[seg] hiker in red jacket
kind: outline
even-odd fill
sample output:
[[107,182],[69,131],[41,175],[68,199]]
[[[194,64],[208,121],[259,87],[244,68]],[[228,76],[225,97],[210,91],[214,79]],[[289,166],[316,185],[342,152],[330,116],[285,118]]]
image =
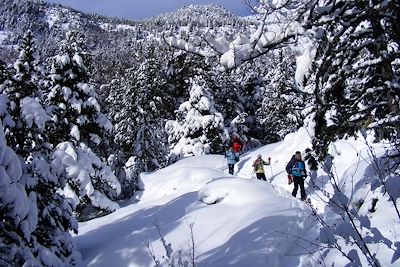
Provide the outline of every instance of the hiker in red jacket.
[[230,146],[233,150],[234,153],[240,153],[242,149],[243,145],[242,141],[236,136],[233,136],[231,140]]

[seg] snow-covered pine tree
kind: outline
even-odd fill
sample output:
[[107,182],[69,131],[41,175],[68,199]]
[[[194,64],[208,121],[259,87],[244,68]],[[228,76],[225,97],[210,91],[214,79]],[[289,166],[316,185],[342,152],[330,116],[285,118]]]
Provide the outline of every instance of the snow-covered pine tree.
[[[120,153],[112,158],[112,162],[119,170],[121,182],[123,186],[124,195],[129,197],[136,191],[138,183],[138,176],[140,172],[154,170],[166,165],[167,151],[167,144],[164,126],[165,119],[173,117],[176,104],[181,98],[181,88],[177,88],[174,82],[180,72],[186,72],[181,63],[171,66],[167,63],[171,60],[168,56],[171,52],[169,47],[155,49],[157,43],[150,41],[144,42],[142,47],[137,52],[136,56],[144,60],[138,67],[134,66],[126,70],[124,74],[118,76],[105,86],[108,91],[107,102],[109,106],[109,113],[115,126],[115,142],[117,149]],[[121,168],[123,163],[127,166],[123,167],[128,173],[124,174]],[[141,150],[147,146],[149,150]],[[171,62],[177,62],[173,58]],[[150,137],[151,133],[155,135]]]
[[106,161],[113,171],[121,185],[121,192],[120,196],[121,199],[131,197],[137,189],[137,177],[133,178],[127,174],[127,164],[130,166],[127,162],[131,154],[131,150],[127,152],[120,147],[121,143],[117,143],[116,135],[120,137],[122,136],[118,129],[121,129],[123,124],[123,120],[127,119],[126,112],[129,107],[125,105],[127,91],[125,91],[127,83],[125,79],[129,77],[129,70],[126,70],[124,75],[117,75],[112,79],[110,83],[101,86],[101,90],[106,93],[106,104],[108,108],[108,115],[116,130],[113,133],[109,148],[112,152]]
[[[235,81],[236,79],[238,93],[237,116],[242,117],[241,120],[245,121],[241,124],[247,128],[246,136],[241,138],[252,140],[248,145],[251,146],[257,145],[257,141],[251,138],[265,141],[265,133],[263,128],[257,123],[256,114],[262,103],[263,99],[263,88],[264,78],[270,69],[270,62],[260,58],[251,63],[241,65],[235,70],[236,76]],[[247,114],[245,118],[243,114]]]
[[32,234],[36,227],[37,219],[36,194],[32,192],[28,195],[25,189],[25,186],[21,179],[23,173],[22,164],[19,158],[11,148],[7,146],[2,123],[0,119],[0,212],[0,266],[21,266],[25,263],[37,263],[31,245],[34,241]]
[[[336,3],[328,8],[324,17],[316,15],[312,16],[311,23],[318,24],[323,21],[324,37],[318,44],[315,69],[316,121],[314,146],[322,158],[327,152],[329,143],[339,138],[354,135],[361,129],[375,130],[377,140],[384,138],[394,141],[398,140],[400,136],[400,115],[399,64],[397,63],[400,53],[400,39],[398,18],[400,14],[400,5],[398,1],[389,1],[385,3],[378,1],[356,1],[349,4]],[[351,16],[344,15],[351,13]]]
[[[35,119],[37,124],[44,125],[47,119],[47,115],[42,107],[39,103],[42,96],[38,86],[38,75],[35,68],[34,47],[34,43],[31,32],[29,30],[25,35],[22,40],[18,58],[14,64],[14,69],[10,71],[9,79],[3,81],[2,92],[7,98],[7,109],[11,119],[5,121],[7,143],[14,149],[16,153],[24,158],[28,157],[31,150],[37,145],[35,140],[43,140],[41,133],[36,131],[36,128],[31,128],[26,124],[31,124]],[[23,116],[27,121],[21,120]]]
[[76,32],[68,32],[66,39],[60,44],[60,53],[52,58],[52,63],[50,77],[50,86],[47,96],[47,102],[51,109],[51,122],[47,130],[50,142],[56,147],[52,157],[52,166],[58,175],[66,179],[67,183],[63,193],[72,198],[74,202],[78,218],[82,220],[86,219],[90,216],[97,216],[99,212],[111,212],[119,207],[114,201],[121,192],[121,186],[110,168],[105,162],[108,156],[104,146],[108,144],[107,139],[113,128],[112,124],[102,111],[97,94],[90,79],[90,55],[85,51],[83,41]]
[[98,96],[90,79],[90,56],[86,51],[84,46],[83,39],[79,37],[77,32],[68,32],[65,40],[61,43],[59,54],[51,59],[50,82],[50,86],[47,98],[47,103],[53,107],[52,115],[55,122],[49,130],[53,134],[50,138],[51,142],[56,145],[62,140],[70,140],[76,144],[83,142],[93,149],[97,149],[102,142],[106,142],[108,134],[112,129],[112,125],[102,112],[99,102]]
[[136,77],[135,69],[130,68],[126,70],[124,76],[113,80],[109,86],[113,90],[107,98],[107,102],[109,106],[111,118],[115,126],[115,134],[114,139],[117,146],[123,156],[126,160],[133,155],[133,146],[136,136],[135,131],[137,123],[136,124],[136,119],[133,115],[137,110],[134,104],[135,99],[131,96],[134,94],[135,90],[134,86]]
[[159,69],[160,64],[154,54],[154,47],[150,46],[145,48],[146,58],[138,70],[128,69],[124,79],[122,80],[123,98],[117,96],[112,100],[121,99],[122,105],[118,104],[114,106],[120,109],[114,118],[116,122],[116,129],[115,142],[122,151],[126,161],[126,167],[128,171],[124,184],[126,188],[125,193],[129,196],[133,194],[137,188],[139,175],[142,172],[153,171],[167,165],[168,145],[164,125],[166,119],[173,109],[174,103],[170,94],[166,93],[168,87],[163,69]]
[[260,58],[248,64],[244,64],[233,70],[220,71],[212,70],[210,72],[213,89],[215,86],[215,102],[223,114],[226,125],[229,125],[229,129],[230,135],[237,135],[246,143],[246,147],[249,148],[259,145],[258,139],[263,139],[265,135],[262,128],[257,123],[255,114],[261,105],[262,99],[263,77],[269,68],[266,61]]
[[135,164],[135,160],[133,154],[133,145],[135,141],[134,131],[136,123],[135,118],[132,114],[134,113],[135,107],[133,103],[134,99],[131,97],[132,93],[132,85],[135,78],[135,71],[131,68],[126,70],[123,76],[114,78],[107,86],[109,91],[109,94],[106,100],[108,105],[110,118],[115,126],[114,135],[115,150],[119,153],[109,158],[109,162],[113,168],[113,170],[118,172],[117,177],[121,185],[121,197],[128,198],[132,196],[137,190],[139,179],[139,173],[136,169]]
[[189,97],[189,93],[187,89],[190,84],[190,79],[200,72],[204,72],[209,68],[202,60],[199,56],[190,54],[182,51],[169,51],[173,48],[169,48],[168,53],[165,54],[162,62],[166,62],[166,77],[168,86],[167,88],[170,95],[175,105],[168,113],[168,115],[172,115],[165,118],[169,119],[173,119],[175,116],[174,111]]
[[23,165],[24,174],[20,180],[25,186],[28,193],[36,196],[35,204],[40,212],[37,215],[37,226],[32,234],[36,240],[30,246],[38,262],[43,266],[70,265],[80,259],[76,252],[76,248],[73,244],[70,231],[77,231],[77,222],[73,216],[71,204],[62,196],[57,191],[63,187],[63,180],[59,180],[50,166],[51,145],[46,142],[48,138],[44,131],[45,124],[50,119],[43,106],[43,95],[39,83],[40,76],[36,70],[32,35],[29,30],[24,37],[18,59],[14,65],[14,69],[9,81],[4,84],[3,96],[7,99],[7,109],[2,112],[2,117],[7,118],[6,129],[6,137],[17,145],[16,151]]
[[181,157],[192,156],[214,153],[220,153],[223,149],[223,143],[226,137],[224,126],[224,119],[221,113],[216,111],[213,96],[205,81],[200,77],[196,77],[191,81],[190,95],[189,100],[181,104],[177,113],[177,117],[175,121],[168,121],[165,126],[169,136],[168,138],[171,148],[170,161],[175,161]]
[[176,52],[169,52],[172,54],[172,58],[169,60],[168,65],[167,75],[166,76],[168,85],[170,86],[169,90],[175,101],[176,107],[175,105],[174,110],[178,108],[181,103],[187,98],[187,88],[189,81],[189,77],[194,74],[192,73],[194,69],[193,65],[195,62],[192,55],[190,55],[182,51],[178,51]]
[[282,140],[287,134],[295,131],[303,125],[304,116],[301,113],[307,103],[305,93],[298,90],[295,81],[295,59],[288,49],[282,49],[277,52],[277,56],[271,65],[276,66],[270,68],[263,85],[263,98],[261,106],[257,111],[257,121],[263,130],[264,135],[263,140],[269,143]]
[[168,147],[166,134],[164,126],[166,119],[173,108],[173,102],[168,95],[164,95],[164,90],[166,90],[166,82],[163,73],[158,70],[158,64],[154,59],[150,59],[143,62],[136,75],[136,82],[134,86],[135,90],[132,95],[136,108],[134,115],[136,119],[136,136],[133,147],[135,156],[138,163],[136,164],[140,171],[152,171],[164,167],[167,163]]

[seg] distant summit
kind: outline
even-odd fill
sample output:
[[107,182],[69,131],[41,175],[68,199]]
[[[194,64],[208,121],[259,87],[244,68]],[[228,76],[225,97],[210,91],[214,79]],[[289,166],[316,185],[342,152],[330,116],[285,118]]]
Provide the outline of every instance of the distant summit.
[[95,14],[87,14],[63,5],[44,2],[40,0],[2,0],[0,7],[0,59],[8,64],[12,63],[17,56],[17,49],[20,39],[24,32],[30,30],[34,37],[36,47],[41,47],[37,52],[38,56],[44,58],[52,55],[58,50],[60,41],[64,39],[66,32],[71,30],[78,31],[85,39],[85,45],[93,55],[94,77],[96,81],[112,80],[110,69],[121,71],[136,64],[135,56],[142,48],[144,43],[155,43],[160,44],[161,37],[166,33],[170,34],[200,36],[202,32],[215,31],[228,31],[232,33],[243,32],[252,28],[256,23],[245,18],[239,17],[221,6],[213,5],[187,5],[175,11],[159,15],[155,17],[139,21],[117,18],[112,18]]
[[234,25],[241,21],[241,17],[234,14],[223,7],[216,5],[187,5],[175,11],[162,14],[145,20],[146,21],[151,21],[157,23],[171,23],[178,24],[181,26],[186,26],[195,24],[196,26],[207,27],[213,26]]
[[193,18],[204,16],[213,16],[213,17],[217,16],[221,18],[228,18],[239,17],[230,11],[221,6],[217,5],[210,4],[208,5],[186,5],[179,9],[175,11],[162,14],[159,16],[164,16],[169,14],[172,15],[180,16],[184,17],[185,16],[190,16]]

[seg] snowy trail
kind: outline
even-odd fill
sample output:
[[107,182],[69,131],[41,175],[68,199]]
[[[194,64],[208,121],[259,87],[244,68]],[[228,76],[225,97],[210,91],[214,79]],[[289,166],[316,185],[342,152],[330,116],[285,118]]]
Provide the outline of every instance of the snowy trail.
[[[285,167],[292,154],[297,150],[303,151],[312,145],[306,129],[302,128],[297,133],[288,135],[284,141],[262,147],[243,155],[236,167],[236,176],[228,175],[222,155],[212,155],[187,158],[159,171],[142,175],[143,190],[132,203],[107,216],[80,224],[80,233],[75,238],[87,266],[155,266],[144,244],[149,241],[157,258],[161,260],[165,253],[154,223],[159,225],[164,236],[175,252],[179,250],[188,251],[189,224],[194,222],[195,253],[198,257],[199,266],[253,266],[319,266],[309,251],[313,248],[306,242],[302,241],[297,237],[302,237],[315,242],[319,235],[319,227],[308,205],[290,195],[294,185],[288,185]],[[358,177],[363,177],[368,174],[368,163],[358,161],[365,146],[362,142],[348,141],[338,141],[334,151],[336,170],[342,184],[346,186],[346,180],[354,174]],[[266,165],[266,176],[271,182],[260,181],[254,178],[251,165],[259,153],[265,158],[271,157],[273,177],[270,168]],[[324,203],[312,189],[306,186],[306,191],[319,213],[329,215]],[[329,179],[320,167],[314,178],[317,185],[331,193]],[[383,216],[376,216],[377,223],[390,222]],[[339,255],[329,254],[333,262]],[[364,182],[359,182],[357,186],[363,189]]]
[[[221,172],[222,156],[207,156],[186,159],[155,173],[143,175],[144,190],[138,203],[128,205],[105,217],[80,224],[80,234],[75,238],[88,266],[153,266],[152,261],[144,245],[145,241],[151,242],[160,259],[165,254],[156,234],[155,221],[159,224],[168,242],[171,242],[174,250],[182,249],[187,250],[188,223],[195,222],[194,231],[196,242],[196,249],[200,265],[215,266],[242,266],[250,263],[251,266],[282,266],[283,262],[298,262],[300,257],[291,258],[284,255],[292,251],[293,237],[281,233],[300,235],[307,230],[308,207],[292,198],[287,192],[268,183],[252,179],[247,173],[246,167],[251,164],[252,152],[242,158],[238,165],[241,168],[238,173],[242,177],[226,175],[225,170]],[[212,206],[207,204],[218,202]]]

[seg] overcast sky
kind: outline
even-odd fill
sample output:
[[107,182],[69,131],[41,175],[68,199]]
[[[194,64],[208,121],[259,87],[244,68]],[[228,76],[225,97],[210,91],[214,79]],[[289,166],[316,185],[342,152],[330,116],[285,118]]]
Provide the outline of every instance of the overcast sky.
[[222,6],[236,14],[241,16],[250,14],[247,7],[241,0],[164,0],[46,0],[47,2],[58,3],[69,6],[75,9],[83,11],[87,13],[96,13],[108,16],[135,19],[141,19],[153,16],[170,11],[175,10],[185,5],[194,4],[216,4]]

